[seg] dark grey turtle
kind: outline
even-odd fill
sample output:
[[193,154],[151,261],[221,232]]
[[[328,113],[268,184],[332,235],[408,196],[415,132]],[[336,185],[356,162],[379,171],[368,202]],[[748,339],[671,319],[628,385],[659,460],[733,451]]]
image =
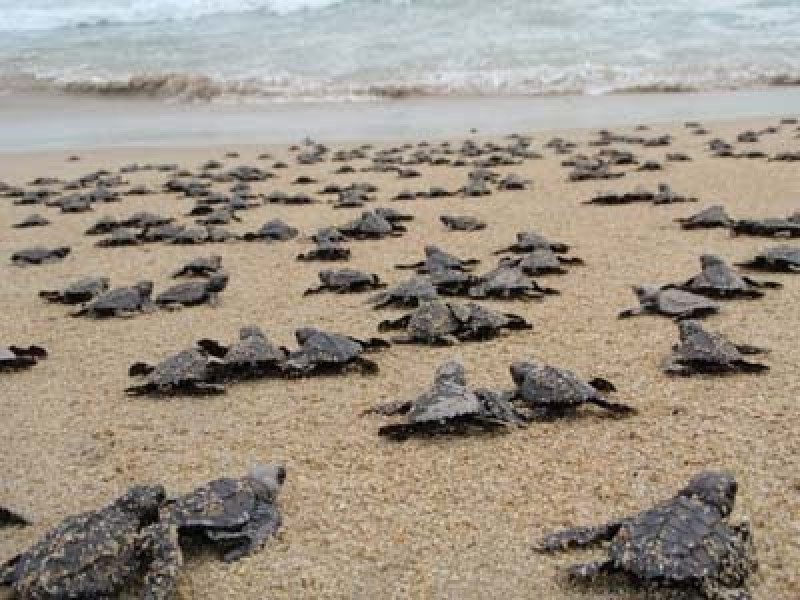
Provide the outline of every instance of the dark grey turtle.
[[438,294],[445,296],[463,296],[468,295],[468,292],[475,282],[475,276],[470,273],[459,270],[445,269],[436,269],[428,274],[428,279],[435,289]]
[[112,232],[110,237],[102,239],[95,243],[95,246],[100,247],[123,247],[140,245],[142,242],[136,232],[130,229],[124,228],[115,228]]
[[748,373],[758,373],[766,371],[770,368],[764,364],[750,362],[745,359],[745,355],[764,354],[766,350],[755,346],[734,344],[720,334],[706,331],[697,320],[685,320],[679,322],[680,343],[673,347],[672,354],[665,363],[664,370],[669,375],[720,374],[741,372]]
[[11,261],[13,265],[22,267],[26,266],[48,264],[58,262],[64,259],[72,250],[68,247],[59,247],[51,249],[39,246],[16,251],[12,254]]
[[36,365],[38,361],[47,357],[47,352],[44,348],[34,345],[25,348],[12,345],[10,346],[0,346],[0,371],[7,371],[18,370],[28,368]]
[[303,261],[312,261],[316,260],[323,261],[342,261],[349,260],[351,253],[350,249],[336,242],[329,241],[321,238],[316,244],[315,248],[307,252],[298,255],[297,259]]
[[445,227],[452,231],[476,231],[485,229],[487,225],[484,221],[476,217],[464,215],[441,215],[440,220]]
[[693,159],[687,154],[683,152],[672,152],[666,154],[665,157],[667,161],[676,162],[687,162]]
[[318,275],[322,285],[305,290],[304,295],[315,294],[324,291],[330,291],[338,293],[355,293],[378,289],[386,288],[388,285],[381,281],[378,275],[352,269],[329,270],[320,271]]
[[268,241],[287,241],[297,237],[299,231],[295,228],[290,226],[280,219],[274,219],[267,222],[254,232],[248,232],[243,235],[244,241],[253,241],[257,240]]
[[733,234],[738,235],[746,235],[764,237],[780,237],[791,238],[800,237],[800,223],[792,219],[776,218],[769,218],[758,220],[739,220],[734,223],[732,227]]
[[434,245],[425,245],[424,250],[425,256],[423,260],[414,263],[406,264],[397,264],[394,268],[401,269],[415,269],[418,273],[423,274],[435,272],[441,270],[463,271],[468,272],[474,266],[481,262],[477,259],[462,259],[446,252]]
[[533,183],[532,180],[523,178],[515,174],[508,174],[497,181],[497,189],[503,191],[519,191],[528,189],[531,184]]
[[519,269],[514,267],[500,266],[488,272],[474,278],[471,286],[468,291],[468,295],[473,298],[533,299],[541,298],[545,295],[560,293],[552,288],[542,287]]
[[173,224],[163,224],[165,225],[149,226],[144,228],[140,237],[145,242],[170,242],[183,233],[186,229],[185,225]]
[[561,254],[569,251],[570,246],[560,242],[552,242],[545,237],[538,233],[533,231],[526,231],[516,233],[516,242],[510,246],[501,249],[494,252],[495,255],[507,253],[530,253],[539,249],[547,249],[555,253]]
[[368,193],[360,189],[347,188],[340,191],[337,198],[332,204],[332,208],[336,209],[351,208],[357,208],[362,207],[368,202],[372,200]]
[[765,294],[758,288],[766,288],[777,289],[783,286],[775,282],[758,281],[738,275],[718,256],[705,254],[700,257],[702,272],[676,287],[692,292],[714,298],[759,298]]
[[531,276],[537,276],[553,274],[565,274],[568,272],[563,265],[580,265],[584,264],[582,259],[575,257],[566,257],[558,255],[553,252],[548,248],[537,248],[536,250],[518,257],[511,257],[500,259],[499,266],[518,268],[526,275]]
[[340,232],[348,238],[357,240],[370,239],[380,239],[386,237],[397,237],[407,230],[401,225],[388,221],[384,218],[373,212],[363,212],[359,218],[337,228]]
[[58,204],[62,213],[81,213],[91,211],[93,210],[91,197],[89,195],[77,194],[61,198],[58,202]]
[[310,240],[316,243],[327,242],[339,244],[347,241],[347,239],[338,228],[330,226],[319,229],[319,230],[310,237]]
[[482,179],[470,179],[465,186],[459,189],[459,193],[463,196],[469,198],[474,198],[486,196],[492,194],[492,192],[486,181]]
[[219,293],[226,288],[230,277],[225,271],[219,271],[210,275],[206,281],[191,281],[174,285],[157,296],[154,302],[160,307],[170,310],[203,304],[214,306],[218,304]]
[[211,382],[214,378],[214,369],[211,365],[220,362],[210,357],[205,351],[198,348],[190,348],[171,356],[154,366],[140,362],[134,363],[129,369],[129,377],[145,377],[143,384],[132,386],[126,389],[126,394],[134,396],[147,395],[155,396],[192,395],[204,395],[221,394],[225,392],[225,387]]
[[207,226],[207,241],[213,243],[221,243],[239,240],[240,236],[229,230],[216,226]]
[[689,217],[675,219],[676,222],[680,223],[683,229],[729,228],[734,224],[734,220],[728,215],[725,209],[722,205],[713,205]]
[[156,214],[148,212],[137,212],[124,219],[119,221],[119,226],[138,228],[143,229],[151,227],[156,227],[168,225],[174,222],[174,219],[170,217],[166,217]]
[[182,227],[182,228],[174,232],[173,236],[165,240],[172,244],[184,245],[199,244],[209,241],[209,230],[203,227],[193,228]]
[[25,527],[32,524],[29,519],[17,512],[3,506],[0,506],[0,528],[13,527]]
[[184,495],[169,501],[162,511],[162,520],[175,526],[181,535],[199,534],[212,543],[224,549],[224,562],[232,562],[259,550],[267,539],[275,535],[281,526],[282,518],[277,506],[277,498],[286,477],[286,467],[277,464],[255,465],[248,475],[240,478],[223,478],[212,481]]
[[671,317],[677,320],[702,318],[709,315],[719,313],[720,305],[703,296],[679,289],[646,284],[632,287],[640,305],[638,307],[624,310],[619,313],[618,318],[626,318],[646,314],[656,314]]
[[51,222],[44,217],[38,214],[31,214],[20,221],[12,225],[13,228],[27,228],[45,226],[49,225]]
[[506,431],[508,427],[522,422],[505,396],[487,391],[473,391],[467,388],[465,370],[462,364],[456,361],[448,361],[437,369],[432,387],[412,402],[396,402],[379,405],[370,411],[388,416],[406,413],[406,422],[382,426],[379,430],[379,435],[398,441],[403,441],[414,435],[465,434],[475,429],[485,431]]
[[200,225],[227,225],[233,222],[241,222],[241,218],[236,215],[234,210],[228,206],[226,206],[212,211],[202,218],[196,220],[196,223]]
[[296,338],[300,347],[297,351],[291,352],[286,363],[287,373],[293,376],[309,376],[318,374],[337,373],[353,370],[357,370],[365,374],[375,374],[379,370],[377,364],[361,356],[362,353],[383,349],[390,345],[379,337],[363,340],[335,333],[326,332],[312,328],[301,328],[296,331]]
[[784,245],[767,248],[760,252],[751,260],[739,263],[735,263],[736,266],[761,271],[781,273],[800,273],[800,247],[795,247]]
[[221,271],[222,269],[222,257],[218,255],[212,255],[207,257],[198,257],[186,263],[179,269],[173,272],[171,278],[188,277],[208,277]]
[[51,302],[71,305],[86,303],[109,290],[111,280],[107,277],[85,277],[77,280],[69,284],[61,290],[43,290],[39,292],[39,296]]
[[253,325],[240,328],[239,340],[230,346],[224,346],[215,340],[207,339],[202,339],[197,342],[197,346],[213,357],[220,360],[209,365],[213,379],[221,379],[225,380],[260,377],[282,373],[288,353],[287,349],[273,345],[259,327]]
[[426,301],[436,299],[438,296],[437,290],[433,285],[430,280],[423,277],[414,277],[370,298],[369,302],[373,304],[374,308],[395,307],[411,308],[416,307]]
[[696,590],[709,600],[748,600],[752,598],[747,586],[747,580],[758,568],[748,521],[733,525],[727,521],[733,509],[738,486],[733,475],[728,472],[705,471],[697,475],[674,497],[638,514],[601,525],[569,529],[546,536],[536,547],[539,552],[554,552],[577,547],[586,547],[610,540],[607,560],[571,566],[568,571],[571,578],[586,579],[603,574],[624,573],[647,585],[657,585]]
[[404,213],[388,207],[376,207],[373,212],[387,221],[391,223],[396,223],[412,221],[415,217],[410,214]]
[[53,600],[72,598],[101,599],[116,597],[123,589],[135,584],[144,572],[141,597],[153,600],[166,600],[174,596],[176,578],[183,561],[175,528],[159,522],[158,510],[166,498],[163,486],[135,486],[104,508],[68,517],[29,549],[0,567],[0,584],[10,586],[18,598]]
[[113,289],[98,296],[88,304],[72,314],[72,316],[87,316],[95,318],[122,317],[129,317],[139,313],[148,313],[153,311],[155,307],[151,299],[153,285],[152,281],[141,281],[132,286]]
[[697,198],[692,197],[688,197],[673,191],[669,184],[659,183],[656,192],[653,196],[652,200],[654,205],[659,205],[679,203],[686,203],[697,202]]
[[115,218],[110,216],[104,216],[99,219],[90,227],[85,231],[85,235],[104,235],[112,233],[116,229],[123,225]]
[[602,378],[595,378],[586,382],[571,371],[550,366],[537,361],[513,362],[509,370],[516,387],[513,397],[529,410],[532,418],[554,418],[574,414],[583,404],[593,404],[609,411],[614,414],[623,416],[635,413],[635,409],[627,405],[609,401],[600,392],[616,391],[614,385]]
[[394,343],[414,343],[432,345],[452,345],[462,341],[482,341],[491,339],[497,336],[504,330],[530,330],[533,326],[523,318],[515,314],[495,312],[474,303],[468,303],[461,305],[433,300],[422,304],[414,312],[397,319],[382,321],[378,326],[379,331],[406,330],[406,335],[391,338]]

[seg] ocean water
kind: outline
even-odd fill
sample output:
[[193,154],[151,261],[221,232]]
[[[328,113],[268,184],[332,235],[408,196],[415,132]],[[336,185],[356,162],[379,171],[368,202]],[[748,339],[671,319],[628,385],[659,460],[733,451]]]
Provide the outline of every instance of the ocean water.
[[800,84],[800,0],[174,0],[0,0],[0,93],[13,94],[33,89],[77,94],[147,96],[172,100],[223,102],[352,101],[429,95],[496,96],[714,90]]

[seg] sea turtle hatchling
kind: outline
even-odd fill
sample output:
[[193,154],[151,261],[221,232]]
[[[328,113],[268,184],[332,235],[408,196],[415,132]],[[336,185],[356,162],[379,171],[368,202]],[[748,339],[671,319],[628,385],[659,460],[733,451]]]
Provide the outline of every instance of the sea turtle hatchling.
[[254,232],[245,233],[242,238],[246,241],[254,241],[258,240],[265,241],[287,241],[297,237],[299,231],[295,228],[290,226],[280,219],[274,219],[267,222]]
[[548,248],[541,247],[527,254],[511,257],[507,257],[500,260],[499,266],[516,268],[522,271],[525,275],[532,276],[537,276],[555,274],[565,274],[568,272],[563,265],[583,265],[585,261],[576,257],[567,257],[558,255]]
[[154,302],[160,307],[170,310],[203,304],[214,306],[218,304],[219,295],[227,286],[229,279],[228,274],[222,270],[210,275],[207,280],[190,281],[172,286],[157,296]]
[[132,286],[116,288],[99,295],[90,302],[70,315],[75,317],[86,316],[94,318],[123,317],[131,317],[138,313],[150,313],[156,308],[151,299],[153,285],[152,281],[140,281]]
[[197,257],[184,264],[181,268],[173,272],[171,278],[188,277],[208,277],[222,270],[222,257],[218,255],[213,255],[206,257]]
[[405,335],[392,338],[393,343],[413,343],[433,345],[452,345],[462,341],[480,341],[492,339],[505,330],[530,330],[533,326],[523,318],[515,314],[495,312],[474,303],[459,304],[434,301],[422,303],[414,312],[397,319],[382,321],[378,327],[379,331],[406,330]]
[[448,361],[438,367],[432,387],[411,402],[393,402],[379,405],[366,412],[388,416],[406,414],[406,422],[386,425],[379,428],[379,435],[398,441],[403,441],[414,435],[465,434],[472,430],[493,431],[504,431],[513,425],[519,425],[523,423],[505,395],[487,390],[471,390],[467,387],[465,369],[459,361]]
[[88,302],[107,291],[110,286],[110,279],[107,277],[85,277],[72,282],[60,290],[43,290],[38,293],[40,297],[50,302],[70,305],[81,304]]
[[555,367],[536,361],[517,361],[510,366],[510,372],[516,387],[513,398],[531,412],[531,418],[548,419],[574,414],[583,404],[593,404],[609,411],[614,414],[623,416],[635,413],[635,409],[625,404],[610,402],[600,392],[614,392],[616,387],[610,382],[601,378],[594,378],[587,382],[571,371]]
[[433,245],[426,245],[424,248],[424,259],[417,262],[406,264],[397,264],[394,268],[401,269],[413,269],[420,274],[431,273],[440,270],[470,271],[472,267],[480,263],[479,259],[462,259],[446,252],[437,246]]
[[109,237],[102,239],[95,243],[95,247],[126,247],[140,245],[142,242],[137,233],[131,229],[119,227],[114,229]]
[[535,547],[538,552],[548,553],[591,546],[606,541],[610,542],[607,559],[596,562],[574,565],[567,571],[571,579],[590,579],[602,574],[625,573],[645,584],[697,590],[708,600],[748,600],[752,598],[747,586],[747,579],[758,569],[749,522],[730,524],[728,518],[733,510],[738,487],[733,473],[722,471],[704,471],[695,476],[674,497],[635,515],[600,525],[571,528],[548,535]]
[[460,231],[471,232],[485,229],[487,225],[484,221],[474,216],[462,215],[441,215],[440,218],[441,223],[450,231]]
[[492,253],[496,255],[508,253],[529,253],[539,249],[548,249],[555,253],[562,254],[570,251],[570,246],[564,243],[551,241],[539,233],[532,231],[525,231],[516,233],[516,242],[510,246],[498,250]]
[[128,372],[130,377],[144,377],[144,383],[129,387],[125,390],[126,394],[134,396],[148,395],[155,396],[192,395],[206,395],[221,394],[225,392],[225,387],[211,382],[213,376],[211,364],[219,362],[212,358],[204,351],[198,348],[189,348],[167,358],[154,366],[142,362],[138,362],[131,365]]
[[754,220],[748,219],[735,221],[732,226],[732,231],[734,235],[745,235],[765,237],[778,237],[791,238],[800,237],[800,223],[790,218],[766,218],[768,219]]
[[387,284],[381,281],[378,275],[352,269],[345,269],[335,270],[327,269],[319,272],[318,276],[321,283],[318,287],[312,287],[305,290],[304,295],[309,295],[327,291],[339,293],[354,293],[386,288]]
[[800,247],[794,247],[786,245],[778,246],[767,248],[760,252],[751,260],[739,263],[735,263],[736,266],[744,268],[768,272],[785,273],[800,273]]
[[297,260],[304,261],[348,261],[351,255],[351,250],[339,243],[325,239],[321,239],[315,243],[315,247],[307,252],[297,255]]
[[759,373],[769,370],[768,366],[746,360],[745,355],[764,354],[767,350],[755,346],[734,344],[723,335],[707,331],[695,320],[685,320],[679,322],[680,343],[674,346],[670,357],[665,361],[664,372],[670,375],[719,374],[742,372],[747,373]]
[[780,283],[765,281],[757,281],[745,276],[741,276],[736,273],[719,257],[715,255],[705,254],[700,257],[702,272],[681,284],[674,286],[687,291],[714,298],[760,298],[765,294],[758,288],[766,288],[777,289],[783,287]]
[[383,349],[389,346],[388,342],[379,338],[364,340],[336,333],[325,332],[314,328],[300,328],[295,334],[299,349],[290,353],[286,365],[287,374],[291,376],[310,376],[320,374],[345,372],[349,370],[357,370],[365,374],[376,374],[379,369],[377,364],[361,356],[362,353]]
[[12,254],[11,259],[12,264],[20,267],[53,263],[63,260],[72,250],[68,247],[58,247],[51,249],[39,246],[16,251]]
[[392,223],[374,212],[363,212],[361,217],[337,228],[348,238],[356,240],[375,239],[381,239],[387,237],[397,237],[407,230],[405,227],[396,223]]
[[101,509],[68,517],[27,550],[0,567],[0,585],[10,586],[18,598],[48,600],[88,598],[99,599],[116,597],[123,589],[135,584],[143,573],[141,597],[151,600],[166,600],[174,596],[176,578],[183,561],[175,528],[159,522],[159,509],[166,498],[163,486],[133,486],[124,494]]
[[39,346],[33,345],[26,348],[12,345],[10,346],[0,346],[0,371],[7,371],[24,369],[36,365],[38,361],[47,357],[47,351],[43,348]]
[[671,317],[677,320],[702,318],[709,315],[719,313],[720,305],[703,296],[675,288],[644,284],[644,285],[633,286],[633,291],[639,302],[639,306],[621,311],[618,315],[619,318],[626,318],[647,314],[656,314]]
[[50,221],[44,217],[38,214],[31,214],[20,221],[12,225],[13,228],[27,228],[45,226],[49,225]]
[[277,506],[277,498],[286,477],[286,467],[276,464],[258,464],[246,475],[240,478],[223,478],[214,480],[184,495],[168,501],[161,511],[163,521],[175,526],[182,536],[198,535],[224,549],[224,562],[233,562],[260,549],[266,540],[276,534],[283,520]]
[[283,373],[285,360],[288,356],[288,349],[281,347],[277,347],[270,342],[265,332],[257,326],[251,325],[240,328],[239,339],[230,346],[225,346],[213,339],[202,339],[197,341],[196,345],[212,357],[219,360],[209,363],[211,378],[215,380],[219,379],[226,380],[261,377]]
[[369,301],[376,309],[388,307],[413,308],[418,306],[424,302],[438,298],[437,290],[430,280],[424,277],[415,277],[392,287],[371,297]]
[[687,230],[696,229],[723,228],[730,228],[735,222],[727,213],[723,205],[713,205],[695,214],[688,217],[675,219],[676,222],[680,223],[682,228]]
[[516,267],[500,266],[475,278],[468,290],[468,296],[472,298],[528,299],[539,299],[546,295],[559,294],[558,290],[541,286]]

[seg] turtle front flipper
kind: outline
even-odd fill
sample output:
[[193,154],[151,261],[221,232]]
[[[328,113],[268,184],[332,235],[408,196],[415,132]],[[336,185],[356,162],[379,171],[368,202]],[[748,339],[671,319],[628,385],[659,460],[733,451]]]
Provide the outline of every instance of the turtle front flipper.
[[587,402],[598,406],[618,415],[629,415],[638,413],[636,409],[626,404],[612,402],[598,394],[587,400]]
[[353,361],[353,366],[361,373],[365,375],[375,375],[379,373],[379,366],[373,361],[366,359],[362,357],[356,357]]
[[147,568],[144,579],[142,597],[146,600],[169,600],[174,598],[178,573],[183,565],[183,556],[179,545],[177,528],[173,525],[162,523],[155,523],[142,530],[140,534],[140,551],[143,565]]
[[539,553],[551,553],[569,549],[587,547],[605,541],[611,540],[618,532],[622,524],[621,522],[613,522],[595,526],[584,526],[563,530],[546,536],[533,548]]
[[767,354],[770,352],[768,349],[756,346],[745,344],[735,345],[738,352],[744,355],[750,355]]
[[407,315],[394,320],[388,319],[380,322],[378,326],[378,331],[383,332],[388,331],[399,330],[403,330],[407,328],[411,319],[411,315]]
[[736,369],[741,372],[748,373],[762,373],[767,371],[771,368],[768,366],[760,363],[756,363],[740,360],[733,363]]
[[417,269],[421,268],[425,265],[424,261],[419,261],[419,262],[407,264],[395,264],[394,267],[396,269]]
[[196,345],[210,356],[221,359],[224,358],[230,347],[222,345],[222,344],[216,340],[204,338],[197,341]]
[[757,288],[774,289],[779,289],[783,288],[783,284],[778,282],[770,281],[761,281],[752,279],[748,277],[742,277],[742,280],[749,285]]
[[574,565],[567,569],[567,575],[570,579],[575,580],[590,579],[599,575],[612,573],[617,570],[614,562],[610,560],[599,561]]
[[143,362],[135,362],[129,367],[128,374],[131,377],[142,376],[146,376],[153,372],[154,368],[153,366]]
[[316,287],[312,287],[307,289],[303,292],[303,296],[307,296],[320,293],[328,289],[328,286],[323,284]]
[[507,318],[509,322],[504,327],[511,330],[529,330],[533,329],[533,325],[521,316],[510,313],[503,313],[503,316]]
[[16,579],[17,566],[23,557],[23,555],[21,554],[14,557],[8,561],[0,565],[0,586],[9,586],[13,585]]
[[616,388],[614,384],[610,381],[604,378],[600,377],[595,377],[588,381],[588,384],[593,388],[598,391],[605,392],[615,392]]
[[638,307],[626,309],[618,313],[617,317],[620,319],[629,318],[642,315],[647,312],[645,308],[639,305]]
[[389,348],[392,344],[381,338],[373,337],[366,340],[359,340],[355,338],[350,338],[360,343],[361,343],[365,351],[369,352]]

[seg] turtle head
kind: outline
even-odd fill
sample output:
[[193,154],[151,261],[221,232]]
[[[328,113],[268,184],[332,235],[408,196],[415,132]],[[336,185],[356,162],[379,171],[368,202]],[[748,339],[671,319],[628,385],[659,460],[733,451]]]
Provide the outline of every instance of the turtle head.
[[449,383],[462,386],[466,386],[466,372],[464,366],[460,362],[453,360],[444,363],[437,368],[435,375],[435,382],[440,384],[443,383]]
[[271,501],[276,498],[286,477],[286,469],[283,465],[274,463],[268,464],[258,464],[254,466],[249,475],[255,485],[257,496],[264,500]]
[[319,272],[319,279],[324,282],[330,280],[335,272],[331,269],[324,269]]
[[702,332],[703,331],[702,327],[698,321],[693,319],[687,319],[679,321],[678,325],[681,340],[684,340]]
[[166,499],[166,492],[163,486],[159,485],[137,485],[128,489],[128,491],[117,500],[115,504],[127,512],[138,515],[142,521],[155,521],[158,517],[160,507],[162,506]]
[[434,255],[438,253],[441,253],[441,251],[437,246],[433,245],[426,245],[424,248],[424,253],[427,257],[428,256]]
[[637,298],[641,301],[650,299],[656,297],[660,289],[660,286],[651,284],[644,284],[632,286],[633,291]]
[[250,338],[265,338],[266,336],[262,329],[255,325],[249,325],[240,328],[239,335],[240,340],[244,340]]
[[701,265],[705,270],[705,268],[724,264],[724,262],[719,256],[710,254],[703,254],[700,258]]
[[295,335],[298,344],[303,344],[311,337],[319,332],[317,329],[309,327],[305,327],[296,330]]
[[222,259],[221,255],[211,255],[209,258],[209,263],[213,268],[218,269],[221,267],[222,263]]
[[143,298],[148,298],[152,295],[153,287],[153,282],[148,280],[144,280],[138,282],[132,286],[140,295]]
[[522,385],[529,373],[537,368],[537,366],[534,362],[520,361],[516,361],[511,364],[510,369],[511,377],[516,386]]
[[686,487],[680,491],[679,496],[696,498],[704,503],[717,508],[724,517],[732,512],[738,487],[734,475],[728,471],[706,471],[697,475],[690,480]]
[[223,291],[226,287],[228,283],[229,279],[229,275],[223,272],[212,274],[208,281],[207,287],[210,292],[219,292]]

